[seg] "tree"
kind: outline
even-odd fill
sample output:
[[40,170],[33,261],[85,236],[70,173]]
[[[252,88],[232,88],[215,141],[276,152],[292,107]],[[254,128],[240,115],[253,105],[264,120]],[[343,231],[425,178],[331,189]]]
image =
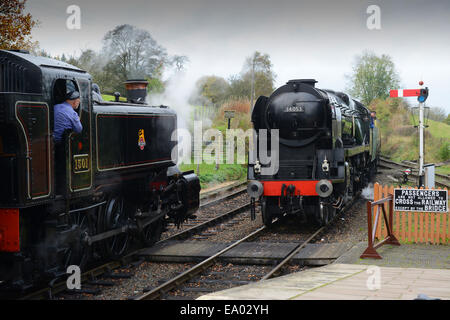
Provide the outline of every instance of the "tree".
[[81,50],[81,54],[77,57],[71,55],[68,59],[64,55],[59,59],[61,60],[78,67],[83,70],[85,70],[90,73],[92,77],[94,82],[98,84],[103,91],[111,93],[118,91],[111,87],[110,79],[109,75],[104,72],[105,64],[104,57],[103,59],[102,55],[91,49]]
[[36,50],[32,53],[38,56],[49,58],[52,58],[51,54],[44,50],[45,49],[38,49]]
[[430,107],[428,118],[432,120],[443,122],[445,121],[447,117],[447,113],[443,108],[437,107]]
[[[57,59],[64,61],[88,72],[92,75],[93,79],[100,87],[102,92],[111,94],[115,92],[119,92],[124,96],[126,93],[124,82],[130,79],[143,79],[148,80],[149,84],[148,89],[149,93],[162,93],[165,85],[162,79],[164,71],[169,67],[173,67],[179,71],[183,69],[185,64],[189,61],[188,57],[180,55],[169,56],[166,52],[166,49],[159,45],[151,36],[149,32],[130,25],[119,25],[112,30],[106,33],[103,39],[103,47],[100,52],[95,51],[90,49],[82,50],[80,55],[67,57],[64,54],[60,57],[53,57]],[[41,50],[36,53],[42,56],[51,57],[45,50]]]
[[444,123],[448,124],[449,126],[450,124],[450,113],[444,121]]
[[[106,57],[107,62],[103,69],[107,80],[106,87],[108,91],[118,91],[124,94],[123,82],[129,79],[160,79],[165,68],[173,66],[180,71],[189,60],[186,56],[180,56],[176,55],[172,57],[168,55],[165,48],[161,46],[156,42],[148,31],[127,24],[116,26],[113,30],[107,32],[103,40],[103,44],[102,55]],[[160,80],[158,85],[163,83]]]
[[229,88],[229,84],[224,78],[212,75],[213,76],[205,76],[199,79],[196,83],[196,91],[195,96],[191,99],[193,103],[206,104],[212,104],[216,106],[221,103],[226,99]]
[[146,30],[139,29],[134,26],[126,24],[115,27],[104,36],[104,47],[103,52],[109,56],[109,60],[114,64],[115,69],[121,76],[124,80],[132,78],[144,78],[151,75],[159,66],[167,63],[168,56],[165,48],[159,45]]
[[230,77],[230,86],[228,95],[236,97],[246,97],[250,99],[252,95],[252,88],[253,86],[254,98],[256,98],[262,95],[269,95],[273,92],[274,88],[273,84],[276,76],[272,70],[273,65],[270,60],[270,56],[267,54],[263,54],[257,51],[250,57],[247,57],[242,70],[240,74]]
[[185,64],[189,62],[189,58],[186,56],[174,55],[171,59],[171,64],[174,65],[175,65],[176,70],[180,71],[184,69]]
[[1,0],[0,5],[0,48],[8,50],[11,49],[15,49],[34,50],[38,45],[38,43],[31,40],[31,30],[39,23],[33,19],[31,13],[25,14],[24,12],[26,0]]
[[350,81],[350,86],[349,93],[355,97],[360,99],[363,104],[368,105],[376,98],[385,99],[389,96],[389,89],[398,88],[399,84],[399,76],[395,69],[395,66],[390,56],[384,54],[379,57],[370,52],[366,52],[359,56],[356,57],[353,67],[353,73],[348,77]]

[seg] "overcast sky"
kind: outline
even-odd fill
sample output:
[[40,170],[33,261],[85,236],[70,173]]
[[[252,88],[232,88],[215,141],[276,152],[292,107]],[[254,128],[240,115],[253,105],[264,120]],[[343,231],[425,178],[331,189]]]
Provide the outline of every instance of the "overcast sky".
[[[149,31],[155,40],[172,54],[185,55],[191,60],[187,67],[187,77],[193,81],[204,75],[218,75],[226,78],[241,71],[245,58],[257,50],[270,55],[278,86],[294,78],[316,78],[319,88],[345,90],[347,83],[345,75],[350,73],[354,57],[366,50],[391,56],[401,77],[402,88],[417,88],[420,79],[431,89],[427,105],[441,107],[450,113],[449,95],[450,91],[450,0],[425,1],[421,0],[352,1],[250,0],[129,0],[125,1],[107,0],[28,0],[27,9],[42,25],[33,31],[33,38],[39,41],[41,47],[52,54],[79,54],[81,49],[101,49],[103,35],[117,25],[128,23]],[[66,27],[67,7],[74,4],[81,8],[81,30],[70,30]],[[371,5],[378,5],[381,10],[381,30],[371,30],[367,29],[367,20],[372,15],[365,11]],[[417,104],[415,98],[409,98],[412,104]]]

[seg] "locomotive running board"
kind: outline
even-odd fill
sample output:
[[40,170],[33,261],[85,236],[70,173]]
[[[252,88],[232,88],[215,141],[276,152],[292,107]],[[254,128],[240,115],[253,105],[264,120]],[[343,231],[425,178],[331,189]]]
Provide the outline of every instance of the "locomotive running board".
[[370,149],[370,145],[367,144],[367,145],[358,146],[347,149],[345,149],[345,153],[346,157],[351,157],[358,154],[365,152],[368,152]]

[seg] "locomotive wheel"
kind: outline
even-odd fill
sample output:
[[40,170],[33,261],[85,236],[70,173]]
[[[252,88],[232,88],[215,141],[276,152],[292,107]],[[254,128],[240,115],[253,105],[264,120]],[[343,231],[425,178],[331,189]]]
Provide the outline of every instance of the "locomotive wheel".
[[329,205],[322,203],[320,203],[314,207],[314,214],[311,218],[312,221],[315,226],[324,226],[326,225],[332,220],[336,213],[336,209]]
[[81,270],[83,270],[90,258],[91,252],[91,248],[84,240],[87,236],[93,234],[93,229],[92,224],[89,218],[88,212],[79,212],[71,214],[71,221],[73,225],[77,225],[79,229],[79,235],[75,241],[69,244],[64,253],[63,264],[64,270],[67,270],[68,266],[73,265],[79,266]]
[[267,204],[267,199],[264,199],[261,204],[262,220],[265,226],[266,225],[267,227],[271,227],[273,222],[273,218],[271,213],[270,210],[270,205]]
[[141,237],[143,242],[144,246],[151,246],[155,243],[160,240],[162,232],[163,232],[164,228],[164,221],[165,220],[161,219],[149,225],[143,229]]
[[326,208],[327,206],[328,214],[328,219],[330,223],[336,215],[337,211],[338,210],[331,205],[327,205]]
[[[101,223],[101,228],[102,232],[104,232],[115,229],[125,226],[128,222],[128,213],[125,206],[125,202],[122,196],[117,195],[110,198],[108,202],[105,210],[103,214],[103,219]],[[127,251],[130,240],[130,235],[126,232],[114,236],[105,240],[104,242],[105,256],[116,258],[121,256]]]
[[305,210],[308,224],[313,225],[311,226],[317,227],[321,225],[320,215],[319,204],[315,204],[317,205],[305,205]]
[[330,220],[328,206],[322,203],[319,203],[319,221],[318,221],[321,226],[324,226],[328,224]]
[[262,220],[264,224],[268,227],[271,227],[273,223],[273,219],[280,214],[280,209],[278,205],[278,198],[271,197],[267,198],[268,197],[263,197],[261,204]]

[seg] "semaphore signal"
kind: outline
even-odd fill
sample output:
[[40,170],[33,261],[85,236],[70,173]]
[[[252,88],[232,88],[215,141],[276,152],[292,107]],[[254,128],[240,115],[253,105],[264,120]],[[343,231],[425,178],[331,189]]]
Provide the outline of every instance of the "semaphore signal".
[[394,97],[392,98],[399,97],[407,97],[420,96],[420,89],[397,89],[395,90],[390,90],[390,97]]
[[[424,177],[424,136],[423,131],[425,127],[424,124],[424,103],[428,97],[429,91],[428,86],[424,88],[414,89],[400,89],[390,90],[390,97],[412,97],[417,96],[419,104],[419,140],[420,138],[419,145],[419,187],[423,187]],[[422,87],[424,83],[423,81],[419,81],[419,85]]]
[[400,89],[390,90],[390,97],[394,98],[399,97],[412,97],[417,96],[419,102],[425,102],[428,96],[428,87],[424,88],[418,89]]

